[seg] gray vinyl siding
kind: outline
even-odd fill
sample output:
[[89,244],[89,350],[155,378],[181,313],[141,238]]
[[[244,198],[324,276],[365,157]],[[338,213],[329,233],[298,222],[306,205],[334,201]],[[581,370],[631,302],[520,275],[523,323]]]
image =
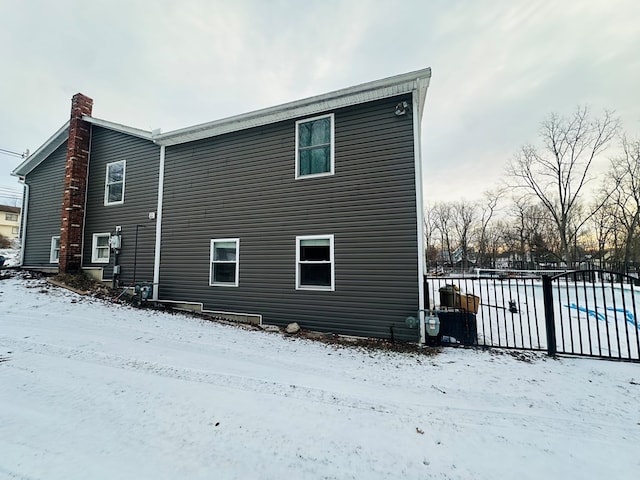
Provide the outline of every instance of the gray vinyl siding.
[[[157,210],[159,159],[160,148],[150,141],[127,135],[93,125],[92,131],[87,200],[84,235],[83,267],[104,267],[103,276],[106,280],[112,277],[113,255],[108,264],[92,263],[92,242],[94,233],[114,233],[116,225],[122,227],[122,249],[119,259],[121,270],[120,280],[125,284],[129,284],[133,279],[135,261],[136,281],[152,281],[155,244],[155,220],[149,219],[149,213]],[[106,164],[126,159],[124,204],[104,206]],[[137,252],[135,247],[136,243],[136,225],[138,232]]]
[[[417,340],[417,331],[404,328],[404,319],[418,311],[416,207],[413,124],[411,116],[394,116],[394,107],[401,100],[412,101],[408,95],[335,110],[335,175],[295,180],[295,119],[167,148],[166,153],[160,280],[160,299],[200,302],[208,310],[263,314],[263,322],[281,325],[296,321],[304,328],[337,333],[388,338],[393,325],[396,338]],[[314,291],[296,290],[296,235],[335,235],[335,291]],[[240,238],[239,287],[209,286],[210,240],[216,238]]]
[[67,141],[57,148],[47,159],[26,175],[25,182],[29,187],[29,194],[27,210],[27,222],[26,226],[25,245],[23,264],[29,267],[54,267],[58,264],[50,264],[51,237],[60,235],[61,217],[64,187]]

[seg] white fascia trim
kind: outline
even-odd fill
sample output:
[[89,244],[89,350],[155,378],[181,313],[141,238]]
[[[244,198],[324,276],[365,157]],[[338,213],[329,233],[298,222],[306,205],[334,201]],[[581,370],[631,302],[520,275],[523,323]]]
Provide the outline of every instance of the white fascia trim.
[[156,232],[154,258],[154,271],[153,282],[154,286],[152,296],[152,301],[158,301],[158,292],[160,272],[161,247],[162,229],[162,219],[163,197],[164,183],[165,161],[165,147],[163,144],[160,148],[159,169],[158,192],[158,196],[156,214]]
[[23,176],[29,173],[41,163],[68,139],[70,121],[68,121],[41,146],[11,172],[11,175],[19,177]]
[[169,132],[155,136],[153,140],[162,145],[173,145],[211,137],[245,129],[300,117],[309,116],[353,105],[408,93],[413,92],[420,80],[428,79],[431,75],[431,68],[424,69],[379,80],[296,101],[248,113]]
[[151,132],[120,124],[101,119],[94,117],[85,115],[81,118],[85,121],[89,123],[103,128],[133,136],[147,140],[153,141],[153,137]]

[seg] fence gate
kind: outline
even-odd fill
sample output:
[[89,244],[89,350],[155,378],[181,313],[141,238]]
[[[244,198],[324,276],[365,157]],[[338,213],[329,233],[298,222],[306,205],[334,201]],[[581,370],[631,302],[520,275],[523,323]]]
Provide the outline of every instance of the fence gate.
[[[547,351],[550,355],[565,354],[640,362],[640,324],[637,314],[640,310],[640,288],[636,278],[610,271],[587,270],[564,272],[556,275],[514,271],[467,276],[425,277],[428,306],[437,311],[446,332],[451,330],[445,324],[452,319],[472,321],[476,334],[470,342],[468,337],[461,342],[482,346],[513,349]],[[445,337],[445,341],[461,341]]]

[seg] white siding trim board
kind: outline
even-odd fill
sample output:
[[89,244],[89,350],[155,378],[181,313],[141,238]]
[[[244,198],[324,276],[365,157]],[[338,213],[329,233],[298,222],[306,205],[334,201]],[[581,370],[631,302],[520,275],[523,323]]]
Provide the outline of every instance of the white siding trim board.
[[[419,88],[413,91],[413,120],[414,142],[415,179],[416,201],[417,244],[418,248],[417,254],[418,270],[418,302],[420,311],[425,310],[424,297],[425,250],[424,252],[423,217],[424,213],[423,200],[422,175],[421,140],[420,129],[422,114],[422,106],[419,97]],[[418,312],[419,334],[419,344],[421,345],[425,342],[426,338],[425,326],[419,313]]]
[[165,159],[165,146],[161,144],[160,149],[158,183],[158,195],[156,215],[156,232],[154,256],[153,277],[153,287],[152,300],[157,301],[158,297],[160,270],[162,231],[162,219],[163,207],[164,185]]

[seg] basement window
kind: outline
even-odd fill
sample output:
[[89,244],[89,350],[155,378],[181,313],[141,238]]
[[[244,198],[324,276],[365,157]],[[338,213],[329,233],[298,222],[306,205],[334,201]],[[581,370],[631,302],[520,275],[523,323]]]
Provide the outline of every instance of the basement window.
[[99,233],[93,234],[92,251],[92,263],[109,263],[110,251],[110,233]]
[[320,176],[333,175],[334,171],[334,114],[327,115],[301,120],[296,122],[296,153],[295,178],[302,178]]
[[50,263],[59,263],[60,245],[60,236],[54,236],[51,238],[50,259]]
[[334,235],[318,235],[316,236],[300,236],[296,237],[297,248],[296,249],[296,288],[308,290],[328,290],[333,291],[335,287],[334,256]]
[[226,286],[237,287],[239,283],[239,238],[228,238],[226,239],[212,239],[210,251],[210,286]]
[[119,161],[107,164],[106,169],[106,177],[105,190],[104,205],[115,205],[124,203],[125,171],[126,173],[126,160]]

